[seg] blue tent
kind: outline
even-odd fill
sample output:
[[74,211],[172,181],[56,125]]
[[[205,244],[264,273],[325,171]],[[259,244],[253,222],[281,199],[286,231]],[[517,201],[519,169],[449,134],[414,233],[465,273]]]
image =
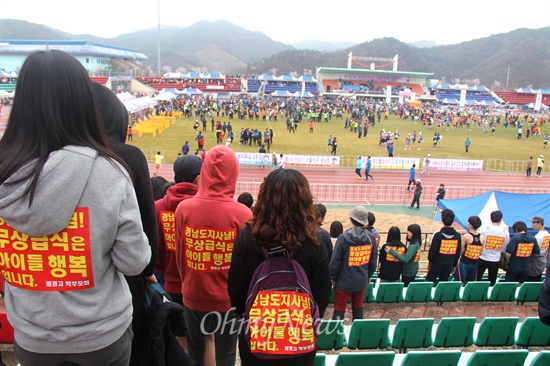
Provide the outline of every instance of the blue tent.
[[317,82],[317,80],[316,78],[312,76],[302,75],[296,80],[300,81],[313,82]]
[[[455,214],[455,221],[467,230],[468,218],[475,215],[479,216],[482,221],[482,228],[488,227],[491,223],[490,218],[490,213],[496,210],[500,210],[503,214],[503,222],[511,228],[512,224],[518,221],[524,221],[531,228],[529,220],[536,215],[544,217],[546,230],[550,230],[550,194],[522,194],[510,193],[492,190],[484,194],[460,199],[448,200],[439,200],[439,207],[442,209],[451,209]],[[441,221],[441,214],[438,212],[437,221]]]

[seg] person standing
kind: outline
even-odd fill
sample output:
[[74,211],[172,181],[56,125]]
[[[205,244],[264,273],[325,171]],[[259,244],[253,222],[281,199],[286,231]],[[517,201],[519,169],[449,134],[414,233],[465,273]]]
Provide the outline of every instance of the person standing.
[[482,251],[485,238],[478,230],[482,224],[481,219],[477,216],[470,216],[468,219],[468,232],[462,236],[462,254],[458,270],[459,271],[455,271],[455,278],[465,284],[470,281],[476,281],[477,272],[479,257]]
[[388,141],[387,149],[388,153],[388,157],[393,157],[394,147],[391,141]]
[[416,165],[414,163],[410,169],[409,174],[409,179],[407,187],[407,191],[411,191],[410,186],[415,183],[415,175],[416,171],[415,169]]
[[522,221],[517,221],[511,226],[515,233],[510,242],[506,247],[506,252],[509,259],[509,265],[506,271],[505,280],[508,282],[517,282],[521,284],[527,280],[530,258],[532,254],[540,254],[540,249],[535,238],[531,235],[526,233],[527,231],[527,225]]
[[336,138],[335,136],[332,140],[332,148],[331,155],[335,156],[337,152],[338,143]]
[[376,269],[378,252],[376,244],[363,228],[368,222],[368,210],[362,206],[357,206],[349,212],[352,227],[339,236],[329,266],[331,279],[334,284],[334,306],[333,319],[344,319],[346,306],[350,296],[352,300],[352,313],[353,319],[363,319],[364,293],[370,278]]
[[358,179],[361,180],[362,178],[361,172],[362,166],[362,161],[361,156],[359,156],[357,157],[355,173],[358,175]]
[[544,218],[541,216],[535,216],[530,220],[534,229],[538,231],[535,236],[537,245],[540,249],[540,254],[532,254],[529,260],[529,269],[527,277],[527,281],[533,282],[537,282],[541,281],[544,270],[548,261],[548,257],[550,242],[550,234],[544,229]]
[[[325,245],[320,245],[310,184],[302,173],[293,169],[274,170],[267,176],[260,187],[252,219],[239,231],[235,242],[226,290],[236,314],[240,316],[244,315],[252,277],[256,270],[265,260],[264,252],[277,247],[283,247],[292,255],[297,265],[301,266],[307,277],[311,291],[310,297],[315,301],[321,315],[328,305],[331,289],[328,259]],[[246,333],[252,327],[246,327],[239,333],[239,354],[243,366],[252,365],[314,365],[316,350],[289,358],[268,360],[256,357],[246,339]],[[273,339],[276,335],[276,331],[268,335]],[[290,334],[283,332],[280,339]],[[304,339],[301,331],[297,338]],[[265,304],[276,308],[276,304]],[[287,306],[279,302],[279,306]]]
[[428,255],[429,265],[428,273],[426,277],[426,281],[448,281],[450,275],[454,274],[461,252],[461,235],[452,227],[455,217],[454,212],[448,208],[442,211],[441,216],[444,227],[433,235]]
[[367,159],[367,161],[365,165],[365,173],[366,179],[364,180],[368,180],[369,176],[372,180],[374,180],[373,176],[370,173],[371,167],[372,165],[371,156],[368,156]]
[[501,254],[505,249],[510,239],[508,228],[504,225],[502,225],[502,211],[497,210],[490,213],[491,225],[484,231],[482,233],[485,238],[485,242],[483,246],[482,252],[479,258],[476,281],[481,281],[486,270],[488,269],[488,277],[492,287],[496,282],[497,276],[500,265]]
[[416,203],[417,206],[416,209],[419,210],[420,200],[421,195],[423,191],[423,188],[421,184],[421,180],[417,178],[416,183],[416,184],[413,195],[413,199],[409,208],[412,209]]
[[404,264],[388,252],[392,249],[402,256],[406,253],[407,247],[401,241],[401,234],[399,228],[393,225],[388,231],[387,239],[387,243],[383,245],[380,251],[379,264],[380,262],[379,273],[380,282],[398,282],[402,274]]
[[331,239],[330,234],[326,229],[322,228],[322,225],[324,221],[326,216],[327,210],[326,206],[320,203],[314,205],[316,212],[316,217],[319,231],[320,235],[320,244],[325,245],[327,249],[328,256],[329,262],[332,255],[333,249],[332,243]]
[[436,193],[435,201],[436,199],[436,201],[434,213],[436,213],[438,209],[439,205],[439,201],[442,199],[444,199],[446,193],[444,184],[442,183],[441,183]]
[[279,159],[277,161],[277,165],[278,169],[284,169],[286,166],[286,158],[283,154],[279,154]]
[[327,143],[327,150],[325,151],[329,152],[327,151],[332,151],[332,142],[333,138],[332,135],[329,135]]
[[421,176],[426,172],[429,177],[430,175],[430,170],[431,154],[428,154],[426,158],[424,159],[423,168],[423,169],[420,174]]
[[163,159],[164,161],[164,155],[163,157],[160,151],[157,151],[157,152],[154,157],[155,170],[154,171],[154,176],[158,176],[158,173],[161,166]]
[[401,254],[390,247],[386,247],[384,250],[403,263],[404,263],[402,273],[402,281],[406,288],[410,282],[414,282],[419,269],[420,252],[420,248],[422,240],[422,235],[420,226],[417,224],[410,224],[407,229],[407,240],[408,245],[405,253]]
[[465,152],[467,153],[469,152],[469,148],[471,144],[471,141],[468,136],[467,139],[466,139],[464,144],[465,146]]
[[540,179],[542,172],[543,168],[545,163],[544,156],[541,154],[537,160],[537,170],[536,174]]
[[188,142],[189,141],[186,141],[182,148],[182,151],[183,155],[187,155],[189,153],[190,149]]
[[[112,149],[104,130],[99,104],[87,71],[75,58],[57,49],[32,52],[23,63],[17,82],[17,90],[4,135],[0,141],[0,230],[8,235],[1,249],[2,256],[33,258],[33,268],[30,275],[23,269],[3,262],[0,266],[3,275],[6,312],[15,331],[14,352],[22,365],[60,364],[60,359],[69,364],[128,365],[131,357],[132,329],[132,298],[124,275],[139,276],[149,263],[152,253],[140,219],[140,210],[127,164]],[[28,134],[37,126],[44,128],[44,132]],[[124,126],[121,131],[123,141],[127,130]],[[13,280],[28,277],[31,282]]]
[[127,131],[127,140],[129,141],[133,141],[133,130],[131,126],[129,124]]
[[526,176],[529,177],[531,176],[532,169],[533,163],[533,158],[531,155],[530,157],[527,164],[526,172]]
[[186,335],[191,359],[198,365],[204,365],[205,359],[206,341],[209,334],[213,333],[215,337],[216,365],[234,365],[236,354],[237,332],[231,332],[228,326],[222,327],[218,322],[218,317],[210,315],[215,312],[228,321],[236,318],[227,292],[228,276],[233,246],[237,233],[252,216],[251,210],[233,199],[239,170],[239,165],[235,152],[223,145],[212,147],[202,165],[197,194],[192,198],[182,201],[177,207],[175,214],[175,240],[176,262],[180,277],[186,324],[188,328]]

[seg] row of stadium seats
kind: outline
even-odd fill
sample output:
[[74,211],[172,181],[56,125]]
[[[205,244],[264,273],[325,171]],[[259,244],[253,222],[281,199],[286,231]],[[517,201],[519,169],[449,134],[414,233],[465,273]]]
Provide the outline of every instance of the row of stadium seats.
[[458,350],[446,350],[444,351],[415,351],[404,354],[396,354],[392,352],[346,352],[335,355],[326,355],[322,353],[317,353],[314,366],[362,366],[366,365],[371,366],[546,366],[550,365],[550,351],[530,352],[526,350],[478,350],[474,352],[462,352]]
[[473,345],[481,347],[506,347],[514,345],[521,348],[534,347],[550,347],[550,328],[541,322],[538,317],[527,317],[519,324],[519,317],[486,317],[478,324],[476,317],[443,317],[438,324],[434,324],[434,318],[417,318],[399,319],[395,325],[390,324],[390,319],[355,319],[351,326],[346,326],[343,320],[321,320],[319,327],[319,335],[317,341],[317,350],[339,350],[345,347],[362,350],[390,348],[404,352],[412,348],[425,348],[431,346],[448,348],[453,347],[468,347]]
[[[506,302],[515,301],[522,305],[526,302],[537,302],[542,288],[543,282],[525,282],[520,287],[518,282],[497,282],[494,286],[490,286],[490,281],[484,281],[468,282],[464,287],[460,281],[453,281],[439,282],[434,288],[434,283],[428,281],[412,282],[405,288],[403,282],[397,282],[385,283],[376,281],[368,284],[365,291],[364,302],[390,303],[407,302],[413,303],[422,302],[436,302],[439,306],[446,302],[454,302],[458,301],[469,302],[480,302],[484,301],[501,302]],[[334,303],[334,290],[333,288],[329,302]]]

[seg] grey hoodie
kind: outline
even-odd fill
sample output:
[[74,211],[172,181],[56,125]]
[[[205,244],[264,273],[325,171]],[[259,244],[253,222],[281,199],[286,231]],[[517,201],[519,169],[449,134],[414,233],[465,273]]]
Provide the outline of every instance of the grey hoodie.
[[[88,208],[90,239],[87,244],[90,249],[94,284],[92,288],[70,291],[37,291],[25,289],[6,284],[5,301],[8,317],[15,330],[15,340],[23,349],[38,353],[83,353],[101,349],[115,342],[126,330],[131,322],[131,295],[123,275],[138,275],[149,262],[151,251],[141,225],[138,205],[130,178],[121,166],[98,156],[97,151],[86,147],[68,146],[51,154],[40,175],[33,202],[30,208],[28,198],[22,198],[29,181],[12,185],[6,184],[22,176],[32,167],[33,163],[22,168],[0,186],[0,217],[16,230],[30,236],[47,236],[65,229],[76,208]],[[44,254],[42,262],[48,264],[48,258]]]

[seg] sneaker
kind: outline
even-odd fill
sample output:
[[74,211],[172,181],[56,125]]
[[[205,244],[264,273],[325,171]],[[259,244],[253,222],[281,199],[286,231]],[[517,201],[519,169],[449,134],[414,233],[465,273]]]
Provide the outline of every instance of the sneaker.
[[362,178],[358,176],[357,179],[361,180]]
[[419,210],[419,207],[416,207],[418,208],[414,208],[417,210]]

